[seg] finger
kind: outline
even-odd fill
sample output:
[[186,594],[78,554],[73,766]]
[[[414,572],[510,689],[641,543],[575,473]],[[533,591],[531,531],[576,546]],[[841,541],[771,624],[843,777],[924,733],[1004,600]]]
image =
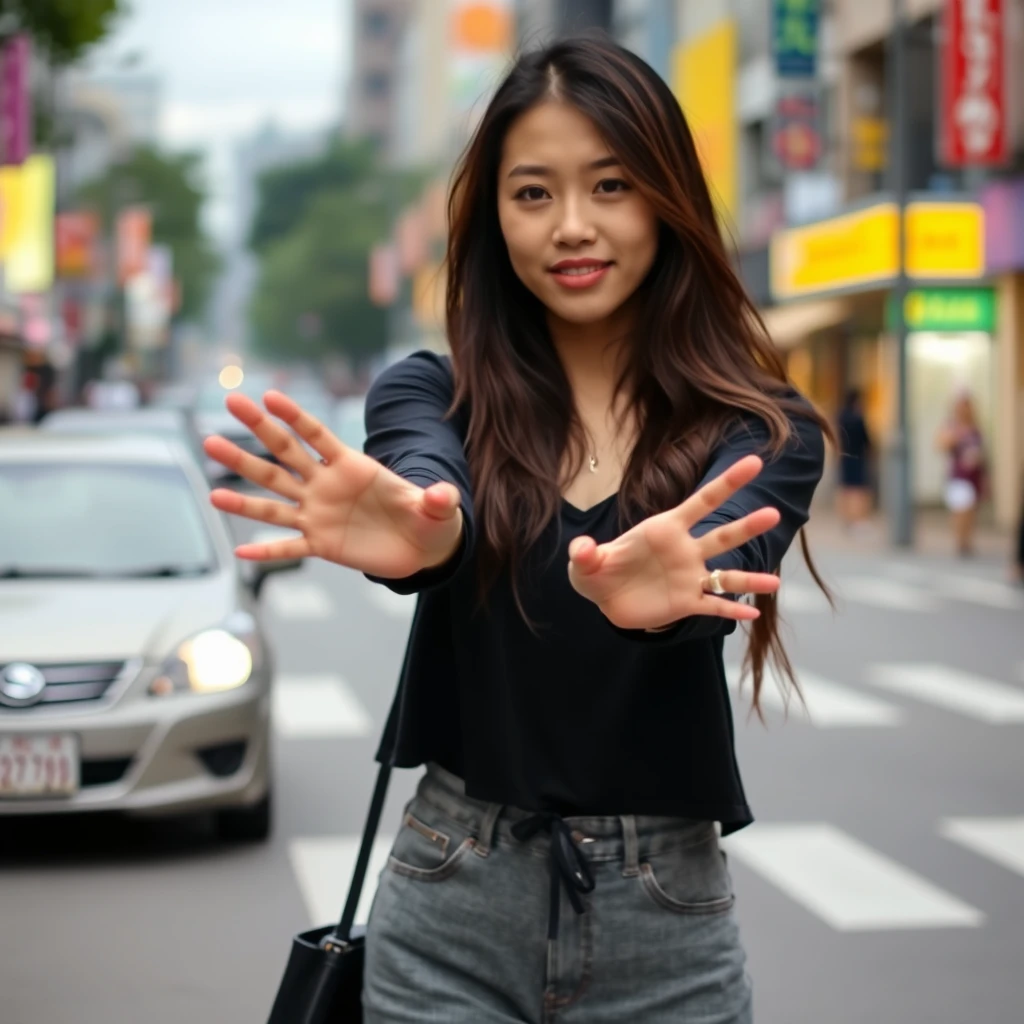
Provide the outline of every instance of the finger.
[[582,536],[574,539],[570,544],[568,550],[570,562],[570,571],[580,576],[590,575],[599,570],[604,561],[599,547],[591,537]]
[[310,557],[312,553],[305,536],[267,543],[253,543],[240,545],[235,548],[236,556],[245,560],[258,561],[285,560],[300,559]]
[[424,490],[421,499],[421,508],[428,517],[440,521],[446,521],[455,516],[461,505],[461,493],[454,485],[447,483],[439,483],[430,486]]
[[675,509],[685,528],[690,529],[709,514],[715,511],[730,497],[753,480],[760,472],[763,467],[763,462],[758,456],[750,455],[739,460],[721,474],[699,489]]
[[297,528],[298,518],[298,511],[295,506],[280,501],[243,495],[233,490],[218,488],[210,493],[211,504],[222,511],[264,523],[291,529]]
[[753,606],[739,602],[731,601],[721,597],[705,595],[698,605],[697,614],[719,617],[736,621],[751,621],[760,617],[760,610]]
[[293,433],[275,421],[253,400],[242,394],[231,394],[226,401],[227,407],[232,414],[255,434],[279,461],[293,468],[304,478],[308,479],[316,470],[317,464]]
[[272,389],[264,394],[264,404],[271,413],[286,423],[324,459],[329,463],[333,463],[343,456],[347,448],[322,422],[302,408],[285,394]]
[[240,447],[222,437],[214,435],[206,439],[203,444],[204,451],[211,457],[247,480],[261,487],[293,501],[298,501],[301,493],[300,486],[292,475],[281,467],[272,463],[267,460],[243,451]]
[[697,539],[702,558],[706,561],[716,556],[737,548],[754,538],[774,528],[780,521],[780,513],[775,508],[762,508],[734,522],[725,524],[710,531]]
[[780,585],[780,578],[774,574],[760,573],[754,573],[737,570],[723,570],[718,578],[725,592],[731,594],[772,594],[778,592]]

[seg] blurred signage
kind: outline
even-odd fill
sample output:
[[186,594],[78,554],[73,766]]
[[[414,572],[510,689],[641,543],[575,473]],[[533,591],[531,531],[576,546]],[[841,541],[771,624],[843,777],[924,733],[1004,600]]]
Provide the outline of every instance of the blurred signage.
[[18,166],[7,165],[0,168],[0,259],[3,263],[6,288],[14,294],[48,291],[53,282],[54,267],[55,166],[51,155],[35,154]]
[[819,0],[773,0],[773,52],[777,76],[785,78],[812,78],[816,75],[817,67]]
[[368,291],[371,302],[378,307],[388,306],[395,302],[398,294],[399,276],[397,251],[393,243],[385,243],[372,246],[369,257],[368,280]]
[[427,243],[426,222],[421,208],[417,206],[409,206],[399,217],[395,230],[395,238],[400,272],[404,275],[411,275],[427,258]]
[[30,90],[31,50],[29,37],[25,33],[8,38],[0,50],[0,137],[2,148],[2,163],[20,165],[27,159],[31,150],[31,97]]
[[[909,330],[944,332],[975,331],[993,333],[996,327],[996,296],[993,288],[911,289],[905,297],[904,308],[905,321]],[[892,324],[894,305],[891,295],[887,304],[887,322]]]
[[92,276],[96,268],[96,250],[100,233],[99,219],[96,214],[84,211],[76,211],[57,214],[55,224],[56,272],[60,278],[78,278]]
[[1010,154],[1007,95],[1006,34],[1006,0],[945,0],[941,68],[941,109],[938,121],[940,163],[953,167],[994,165],[1007,162]]
[[787,170],[811,170],[818,164],[822,150],[818,101],[816,94],[809,91],[782,94],[777,100],[773,130],[773,147],[780,165]]
[[[771,241],[771,285],[774,298],[781,300],[873,284],[883,287],[894,278],[898,270],[897,233],[897,206],[888,202],[814,224],[779,232]],[[910,203],[906,212],[906,273],[916,279],[974,279],[984,274],[984,214],[976,203]]]
[[120,212],[116,226],[118,281],[123,287],[134,276],[141,273],[147,268],[152,230],[150,211],[143,207],[130,207]]
[[985,213],[985,254],[986,270],[990,273],[1024,268],[1024,177],[1014,180],[989,183],[981,192],[981,203]]
[[726,19],[692,41],[678,46],[673,53],[673,90],[687,118],[718,212],[732,225],[736,225],[738,212],[738,183],[736,91],[737,67],[737,33],[735,20]]
[[851,154],[853,167],[859,171],[878,173],[885,168],[887,161],[887,149],[888,129],[886,120],[882,117],[861,115],[853,118],[851,122]]
[[453,111],[464,129],[471,130],[475,116],[482,113],[483,103],[496,86],[515,42],[513,0],[448,0],[450,58],[448,62],[450,98]]

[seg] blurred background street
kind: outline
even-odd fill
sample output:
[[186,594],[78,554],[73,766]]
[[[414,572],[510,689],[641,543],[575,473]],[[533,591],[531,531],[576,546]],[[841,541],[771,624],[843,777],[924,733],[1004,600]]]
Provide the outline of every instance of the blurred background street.
[[[655,66],[687,112],[736,265],[796,383],[838,425],[841,439],[818,493],[809,539],[838,604],[833,613],[794,554],[783,568],[782,606],[806,708],[765,691],[766,723],[750,716],[738,637],[727,644],[741,766],[757,824],[725,840],[762,1024],[1020,1024],[1024,1019],[1024,545],[1024,28],[1024,0],[243,0],[0,0],[0,1024],[117,1024],[265,1020],[294,932],[339,915],[375,774],[373,756],[394,690],[414,604],[322,562],[239,566],[230,546],[259,532],[209,509],[210,486],[246,487],[204,456],[202,438],[217,432],[267,454],[223,409],[226,395],[281,387],[354,446],[363,444],[362,395],[382,368],[420,347],[443,351],[445,189],[453,163],[515,48],[588,28],[604,29]],[[375,880],[419,772],[396,772],[370,875]]]

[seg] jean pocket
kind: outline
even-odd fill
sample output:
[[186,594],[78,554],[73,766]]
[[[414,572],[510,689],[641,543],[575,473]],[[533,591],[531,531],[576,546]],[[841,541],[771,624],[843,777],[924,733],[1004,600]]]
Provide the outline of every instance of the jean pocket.
[[414,800],[405,810],[401,828],[394,843],[388,862],[388,868],[397,874],[422,881],[442,881],[450,877],[458,870],[465,856],[475,845],[475,836],[468,827],[454,823],[420,801]]
[[697,841],[678,845],[647,856],[640,864],[640,879],[645,892],[659,906],[679,914],[706,915],[725,913],[730,910],[734,903],[731,878],[713,826],[709,826],[706,836]]

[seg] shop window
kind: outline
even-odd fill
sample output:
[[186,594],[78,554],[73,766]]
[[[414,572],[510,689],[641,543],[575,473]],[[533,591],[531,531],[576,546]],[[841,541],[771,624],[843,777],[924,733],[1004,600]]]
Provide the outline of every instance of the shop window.
[[369,38],[383,39],[387,37],[391,28],[391,19],[389,13],[385,11],[374,10],[365,13],[363,21],[364,33]]

